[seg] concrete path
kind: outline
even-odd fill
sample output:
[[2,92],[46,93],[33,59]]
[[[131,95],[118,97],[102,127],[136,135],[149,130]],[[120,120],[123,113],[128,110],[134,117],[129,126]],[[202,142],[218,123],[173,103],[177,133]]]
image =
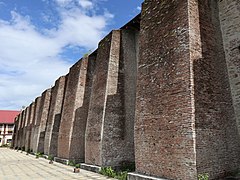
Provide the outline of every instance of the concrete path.
[[74,179],[83,180],[113,180],[112,178],[108,178],[99,174],[87,171],[81,169],[79,173],[73,173],[73,167],[54,162],[53,164],[49,164],[48,160],[41,158],[37,159],[32,155],[26,155],[26,152],[22,152],[5,148],[0,148],[0,180],[41,180],[57,180],[66,179],[70,180]]

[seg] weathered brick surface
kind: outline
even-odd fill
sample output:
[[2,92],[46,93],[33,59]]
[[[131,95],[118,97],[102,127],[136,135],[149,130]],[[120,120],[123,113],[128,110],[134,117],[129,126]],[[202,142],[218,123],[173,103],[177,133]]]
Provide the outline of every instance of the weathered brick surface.
[[32,125],[32,131],[31,135],[30,148],[32,151],[36,153],[37,152],[37,148],[38,130],[39,128],[36,127],[39,126],[39,122],[37,120],[39,116],[39,112],[42,96],[39,96],[41,97],[37,97],[35,100],[35,102],[34,115]]
[[197,175],[193,125],[194,121],[192,102],[192,90],[190,78],[191,77],[190,64],[189,39],[188,0],[178,1],[172,0],[157,1],[159,0],[148,1],[146,0],[143,6],[141,18],[140,43],[138,71],[136,111],[135,130],[135,151],[136,171],[140,173],[156,176],[166,177],[172,179],[196,179]]
[[77,62],[70,70],[69,74],[59,79],[51,90],[52,94],[50,108],[46,108],[46,92],[40,97],[35,100],[35,107],[28,107],[17,117],[12,146],[17,147],[29,146],[35,152],[44,150],[46,154],[80,162],[85,162],[84,167],[95,169],[99,166],[112,166],[117,167],[129,162],[136,161],[136,172],[129,175],[130,179],[155,179],[151,177],[164,177],[168,179],[197,179],[197,174],[208,173],[211,179],[220,179],[238,168],[240,153],[240,47],[240,0],[160,0],[146,0],[143,4],[142,13],[118,30],[114,30],[101,41],[97,50],[89,56]]
[[22,140],[23,138],[23,144],[22,145],[25,149],[26,142],[27,130],[28,124],[28,120],[30,111],[30,107],[28,107],[30,106],[26,107],[25,111],[26,111],[25,115],[24,124],[23,131],[23,135]]
[[18,141],[17,143],[18,139],[18,137],[20,122],[20,113],[15,119],[14,129],[12,145],[13,148],[16,149],[18,145]]
[[238,130],[240,133],[240,1],[238,0],[226,0],[222,1],[218,1],[219,8],[220,20],[222,32],[223,42],[225,51],[225,55],[227,62],[228,68],[228,72],[230,81],[232,96],[235,112],[236,119],[238,124]]
[[202,58],[195,60],[193,66],[194,76],[195,104],[196,138],[197,168],[199,173],[208,172],[211,179],[226,175],[226,173],[234,172],[238,168],[239,160],[239,139],[234,112],[228,78],[226,61],[225,59],[222,38],[219,17],[219,13],[217,1],[212,1],[209,0],[205,1],[199,1],[199,12],[200,16],[199,20],[200,24],[200,30],[202,49]]
[[51,94],[51,89],[48,89],[42,93],[41,100],[39,108],[39,113],[37,117],[36,129],[37,137],[36,152],[44,152],[44,139],[45,135],[46,125],[49,109]]
[[78,109],[76,109],[74,122],[73,125],[72,135],[70,144],[70,148],[69,157],[72,159],[76,159],[80,161],[80,162],[84,162],[85,160],[85,136],[86,126],[88,114],[89,105],[91,94],[92,83],[94,70],[95,70],[96,56],[96,52],[90,55],[85,60],[87,64],[86,67],[86,72],[82,72],[86,73],[82,78],[82,85],[84,89],[82,92],[81,96],[83,96],[83,101],[81,105]]
[[[128,31],[113,31],[99,43],[96,65],[93,81],[92,92],[89,111],[86,134],[86,150],[85,163],[102,166],[120,166],[125,162],[134,161],[133,138],[133,129],[135,100],[134,96],[127,99],[127,93],[132,94],[134,89],[134,82],[136,83],[136,37],[134,32]],[[126,92],[124,90],[124,84],[126,87]],[[121,34],[122,36],[122,44],[121,41]],[[130,65],[129,67],[123,65]],[[126,82],[125,79],[124,74],[126,77]]]
[[[56,157],[58,152],[58,142],[59,132],[61,120],[62,113],[62,109],[61,107],[61,112],[57,114],[55,114],[54,121],[52,127],[52,133],[50,141],[49,151],[49,155],[54,156],[52,157]],[[68,75],[66,75],[65,78],[64,87],[64,91],[63,96],[64,98],[64,95],[66,91],[66,86],[68,79]],[[63,105],[63,99],[62,100],[62,107]]]
[[[55,83],[55,85],[51,90],[51,96],[50,107],[47,120],[46,130],[44,144],[44,154],[49,154],[50,142],[54,147],[53,143],[57,144],[57,141],[51,141],[53,132],[54,133],[56,133],[56,129],[53,130],[54,124],[56,124],[55,120],[56,121],[60,121],[61,114],[63,102],[63,100],[65,89],[65,83],[66,79],[65,76],[61,76]],[[51,154],[52,156],[56,156],[57,154],[53,152]],[[57,151],[57,148],[56,149]]]
[[19,128],[18,141],[18,147],[22,147],[21,146],[22,137],[21,139],[22,135],[23,119],[24,111],[23,109],[20,115],[20,124]]
[[119,34],[119,32],[114,31],[104,38],[99,44],[97,56],[96,67],[93,79],[92,92],[90,103],[88,119],[87,118],[86,137],[85,162],[89,164],[98,165],[102,165],[101,153],[102,139],[102,128],[104,121],[103,122],[104,116],[106,99],[107,81],[109,65],[110,53],[111,49],[112,33]]
[[20,140],[20,147],[23,148],[24,148],[25,141],[24,137],[25,131],[25,125],[26,119],[27,109],[25,108],[22,112],[21,121],[20,136],[21,137]]
[[29,116],[27,126],[26,137],[25,146],[25,150],[28,150],[26,151],[30,150],[31,136],[32,128],[32,124],[33,120],[34,112],[35,103],[34,102],[30,104],[29,109]]
[[69,72],[66,90],[64,98],[64,101],[62,114],[58,140],[58,157],[61,158],[68,159],[72,157],[69,157],[70,143],[71,142],[73,126],[75,115],[76,110],[81,106],[82,106],[83,100],[83,96],[85,80],[87,64],[87,61],[84,59],[80,60],[76,63],[76,64],[71,67]]

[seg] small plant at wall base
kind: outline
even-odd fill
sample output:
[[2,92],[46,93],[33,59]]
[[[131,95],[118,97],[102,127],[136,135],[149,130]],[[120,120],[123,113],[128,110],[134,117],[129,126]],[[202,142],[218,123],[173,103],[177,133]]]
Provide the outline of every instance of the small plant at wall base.
[[104,167],[102,168],[101,168],[100,172],[101,174],[109,177],[113,177],[113,179],[116,175],[115,171],[111,168],[113,167]]
[[69,166],[75,166],[76,165],[75,161],[70,160],[68,163]]
[[198,180],[209,180],[209,177],[208,173],[202,173],[204,174],[199,174],[198,176]]
[[121,172],[117,172],[112,169],[112,167],[103,167],[102,169],[101,167],[100,174],[110,177],[115,178],[119,180],[127,180],[127,176],[128,172],[126,171]]
[[36,153],[36,158],[42,157],[43,153],[39,152]]

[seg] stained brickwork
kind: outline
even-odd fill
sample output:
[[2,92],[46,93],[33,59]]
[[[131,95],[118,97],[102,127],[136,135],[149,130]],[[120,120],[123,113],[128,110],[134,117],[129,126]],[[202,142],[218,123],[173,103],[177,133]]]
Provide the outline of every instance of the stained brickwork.
[[86,73],[84,70],[84,76],[81,76],[82,80],[82,86],[84,89],[84,91],[82,91],[83,101],[81,105],[78,109],[76,109],[74,121],[73,125],[72,136],[70,144],[70,149],[69,156],[71,159],[75,159],[81,162],[85,162],[85,136],[86,126],[88,114],[89,105],[91,94],[91,89],[92,85],[93,75],[95,68],[96,56],[96,52],[91,54],[92,55],[87,57],[83,60],[87,63],[85,69],[86,67]]
[[46,125],[49,109],[51,94],[51,89],[48,89],[42,93],[42,96],[39,108],[39,114],[37,120],[36,128],[37,138],[37,142],[36,151],[39,152],[43,153],[44,151],[44,139],[45,135]]
[[192,180],[197,178],[198,174],[206,173],[210,175],[209,179],[220,179],[237,170],[240,162],[240,50],[240,0],[145,0],[140,14],[118,30],[114,30],[99,43],[98,49],[89,55],[84,57],[71,67],[67,75],[59,78],[52,89],[46,91],[39,97],[17,117],[13,140],[13,147],[24,147],[35,152],[41,151],[63,161],[70,160],[77,162],[83,162],[82,168],[98,171],[100,167],[109,166],[116,168],[135,162],[136,172],[129,174],[129,180],[138,180],[159,178]]
[[189,27],[188,16],[188,1],[144,1],[141,19],[140,42],[137,88],[136,117],[135,124],[135,145],[136,167],[137,172],[155,176],[160,176],[172,179],[196,179],[197,175],[195,158],[196,160],[194,141],[193,116],[192,97],[192,90],[190,84],[190,80],[191,74],[190,70],[189,43],[189,36],[188,31]]
[[[62,96],[62,100],[59,99],[59,103],[56,107],[61,107],[61,111],[59,113],[55,114],[54,119],[52,126],[51,136],[50,141],[49,150],[48,154],[52,156],[52,157],[56,157],[58,152],[58,141],[60,125],[61,121],[62,111],[63,101],[66,90],[66,86],[68,79],[68,75],[64,76],[65,77],[65,81],[64,83],[60,81],[59,82],[59,91],[60,89],[62,90],[57,92],[62,92],[58,95]],[[61,88],[63,87],[60,87],[64,85],[64,89]],[[62,101],[61,103],[60,105],[60,101]],[[57,111],[58,108],[56,108]]]
[[32,124],[34,112],[35,103],[34,102],[30,104],[29,109],[29,114],[27,126],[26,133],[25,149],[25,150],[30,151],[30,144],[31,138]]
[[38,129],[40,129],[36,127],[40,125],[39,124],[37,121],[39,114],[40,105],[42,97],[40,96],[41,97],[37,97],[35,100],[34,116],[33,118],[32,127],[31,139],[30,144],[30,150],[36,153],[37,151],[37,145],[38,133]]
[[[96,69],[94,74],[91,99],[87,124],[86,137],[86,150],[85,163],[102,166],[112,166],[116,167],[120,166],[124,163],[134,161],[134,154],[133,131],[134,122],[135,94],[134,83],[136,83],[136,63],[137,59],[136,50],[137,33],[133,31],[118,30],[111,33],[100,42],[97,55]],[[112,149],[108,149],[111,145]]]
[[239,157],[239,139],[233,107],[228,78],[226,61],[225,59],[219,17],[219,11],[217,1],[209,1],[199,1],[199,12],[200,16],[199,20],[200,24],[200,31],[202,48],[202,58],[195,61],[193,65],[194,77],[195,103],[196,135],[197,168],[199,173],[208,172],[212,178],[218,178],[236,170],[238,166],[240,158]]
[[[59,117],[61,116],[62,107],[63,103],[64,92],[65,88],[65,83],[66,79],[65,76],[61,76],[55,83],[55,85],[51,90],[51,96],[50,107],[47,120],[46,130],[44,142],[44,154],[49,154],[50,143],[52,138],[52,134],[54,133],[53,128],[54,124],[56,124],[55,121],[60,121]],[[50,155],[52,155],[56,156],[58,154],[54,153]],[[56,141],[55,143],[57,143]]]
[[20,113],[15,119],[14,130],[13,134],[12,145],[11,146],[15,149],[19,148],[18,147],[18,136],[19,132],[20,120]]
[[22,145],[24,148],[25,149],[27,138],[26,140],[27,134],[27,130],[29,122],[29,116],[30,110],[30,106],[26,107],[25,111],[26,109],[26,111],[24,123],[23,132],[23,136],[24,142],[23,140],[23,145]]
[[[86,135],[86,145],[85,162],[89,164],[98,165],[102,165],[101,153],[102,139],[102,128],[104,125],[104,115],[106,106],[107,86],[109,63],[111,47],[111,41],[119,41],[119,31],[113,31],[100,42],[98,49],[96,65],[95,74],[93,78],[92,93],[90,102],[89,113],[87,122]],[[114,33],[116,39],[111,40]]]
[[228,67],[228,72],[230,81],[232,96],[235,112],[236,119],[238,124],[238,130],[240,133],[240,1],[238,0],[225,0],[223,1],[218,1],[219,8],[220,20],[222,32],[223,42],[225,51],[225,55]]
[[23,111],[21,118],[20,137],[21,137],[20,142],[20,146],[18,147],[24,148],[25,141],[24,136],[25,130],[25,126],[26,118],[27,110],[26,107]]
[[[62,114],[59,132],[58,143],[58,157],[61,158],[66,159],[70,159],[69,154],[71,139],[75,137],[72,137],[72,135],[73,125],[76,111],[81,105],[82,107],[83,99],[83,95],[85,82],[87,63],[88,62],[84,59],[80,59],[75,65],[71,67],[69,72],[66,90],[64,98],[64,101]],[[77,158],[76,161],[78,161]]]

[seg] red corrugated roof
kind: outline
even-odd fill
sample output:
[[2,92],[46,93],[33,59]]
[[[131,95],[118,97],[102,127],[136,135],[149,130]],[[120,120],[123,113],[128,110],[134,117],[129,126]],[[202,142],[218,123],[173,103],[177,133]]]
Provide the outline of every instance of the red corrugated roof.
[[4,110],[0,110],[0,124],[13,124],[16,116],[20,113],[20,111]]

